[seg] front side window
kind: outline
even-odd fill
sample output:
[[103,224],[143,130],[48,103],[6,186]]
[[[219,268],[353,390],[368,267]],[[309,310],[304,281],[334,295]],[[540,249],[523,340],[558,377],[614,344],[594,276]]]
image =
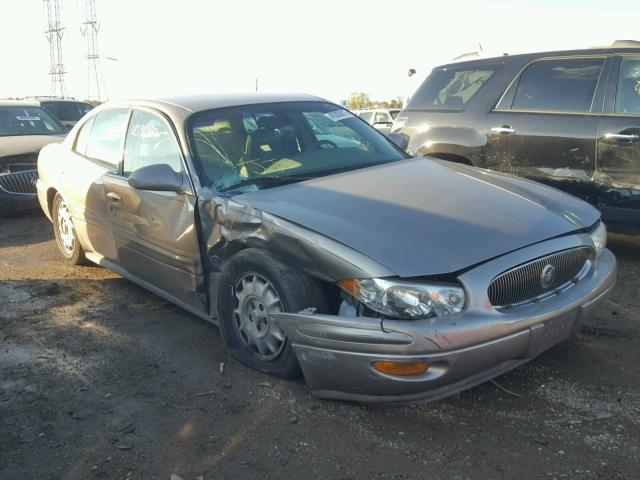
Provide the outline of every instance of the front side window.
[[129,109],[113,109],[111,110],[106,110],[96,114],[86,148],[86,156],[107,163],[112,168],[117,169],[122,156],[122,146],[124,141],[129,115]]
[[64,121],[76,122],[80,119],[94,107],[84,102],[64,101],[41,101],[41,106],[55,115],[59,120]]
[[519,81],[513,103],[512,108],[518,110],[556,111],[569,112],[590,112],[596,87],[604,62],[603,58],[593,58],[591,59],[573,59],[543,60],[535,63],[526,68]]
[[415,93],[410,101],[409,108],[452,110],[462,110],[475,96],[494,74],[497,67],[484,65],[476,67],[452,68],[448,67],[432,71],[431,73]]
[[53,135],[66,133],[65,128],[49,114],[41,108],[25,106],[0,106],[0,137],[7,136],[42,135]]
[[636,57],[623,57],[620,66],[616,94],[615,113],[631,115],[640,115],[640,58]]
[[175,136],[165,120],[155,114],[144,111],[133,111],[129,125],[123,159],[123,172],[125,176],[142,167],[157,164],[165,164],[171,167],[176,172],[182,171],[182,164],[180,151],[176,142]]
[[242,188],[250,190],[268,188],[277,184],[291,182],[402,159],[406,156],[375,130],[346,110],[325,102],[286,102],[217,109],[200,112],[190,118],[188,125],[191,146],[204,184],[219,190]]

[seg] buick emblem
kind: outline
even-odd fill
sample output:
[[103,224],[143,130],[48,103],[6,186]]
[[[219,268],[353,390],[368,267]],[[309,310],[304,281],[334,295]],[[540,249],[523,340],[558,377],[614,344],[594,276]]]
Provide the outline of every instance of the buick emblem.
[[540,281],[541,287],[544,289],[549,288],[554,282],[556,278],[556,270],[554,266],[548,263],[543,269],[541,274]]

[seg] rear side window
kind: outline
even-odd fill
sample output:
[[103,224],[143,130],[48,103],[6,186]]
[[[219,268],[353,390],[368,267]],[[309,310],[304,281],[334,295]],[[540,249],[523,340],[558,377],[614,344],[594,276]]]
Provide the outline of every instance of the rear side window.
[[640,58],[636,57],[626,57],[621,60],[616,94],[615,113],[630,115],[640,115]]
[[93,116],[86,121],[81,127],[77,135],[74,150],[81,155],[85,155],[88,142],[95,116]]
[[409,108],[445,110],[462,110],[477,94],[494,74],[497,67],[484,65],[476,67],[453,68],[449,67],[432,71],[415,93],[409,104]]
[[113,109],[101,112],[96,115],[87,144],[86,152],[86,156],[103,162],[115,171],[117,168],[122,156],[122,150],[129,117],[129,109]]
[[512,108],[519,110],[554,111],[573,112],[590,112],[596,87],[604,62],[602,58],[591,59],[574,59],[542,60],[531,65],[522,73],[516,90]]
[[154,114],[143,111],[134,111],[132,115],[128,130],[123,162],[123,172],[125,176],[142,167],[157,164],[165,164],[171,167],[176,172],[182,171],[181,155],[173,132],[165,120]]
[[393,120],[390,115],[386,112],[378,112],[375,114],[375,118],[374,123],[382,122],[383,123],[391,123]]

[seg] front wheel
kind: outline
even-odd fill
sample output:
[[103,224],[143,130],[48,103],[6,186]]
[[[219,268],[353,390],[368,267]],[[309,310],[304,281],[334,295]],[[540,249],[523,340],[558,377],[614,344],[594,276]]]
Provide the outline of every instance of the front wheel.
[[229,262],[222,275],[218,309],[218,316],[222,335],[226,345],[232,355],[242,363],[260,371],[282,378],[294,378],[301,374],[300,367],[290,342],[281,327],[271,317],[272,313],[285,312],[296,312],[313,306],[320,312],[326,312],[326,301],[320,285],[314,279],[303,273],[287,266],[274,258],[265,251],[254,249],[247,249],[236,254]]
[[83,249],[78,239],[72,219],[69,207],[68,205],[60,194],[56,194],[53,203],[52,214],[56,243],[60,252],[67,261],[74,265],[83,265],[88,263]]

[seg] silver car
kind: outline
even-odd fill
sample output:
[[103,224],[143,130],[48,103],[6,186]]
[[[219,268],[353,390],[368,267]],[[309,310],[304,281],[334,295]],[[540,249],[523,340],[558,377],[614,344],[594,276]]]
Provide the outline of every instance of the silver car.
[[429,158],[410,158],[369,124],[340,107],[313,96],[246,94],[110,102],[91,111],[73,129],[63,143],[44,147],[39,157],[38,197],[45,213],[52,220],[60,253],[73,264],[95,261],[204,319],[218,324],[228,350],[243,364],[286,379],[302,373],[314,394],[320,397],[364,401],[409,401],[440,398],[481,383],[527,361],[573,334],[615,285],[616,259],[606,247],[606,232],[596,209],[567,194],[520,178]]

